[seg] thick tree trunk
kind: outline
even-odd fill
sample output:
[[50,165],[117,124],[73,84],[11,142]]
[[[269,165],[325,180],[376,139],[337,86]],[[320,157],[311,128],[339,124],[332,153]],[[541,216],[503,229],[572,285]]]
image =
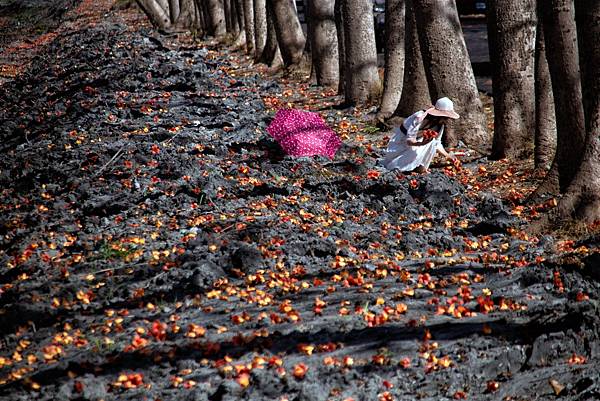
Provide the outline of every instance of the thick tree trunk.
[[179,30],[190,30],[195,28],[196,22],[196,8],[195,4],[193,0],[178,0],[178,16],[175,25]]
[[137,2],[140,7],[148,17],[153,24],[160,29],[168,29],[171,25],[170,15],[168,13],[157,1],[153,0],[137,0]]
[[180,13],[179,0],[170,0],[168,1],[169,7],[169,12],[172,25],[173,24],[175,24],[178,18]]
[[243,0],[244,16],[245,27],[246,37],[246,53],[254,53],[254,42],[255,38],[254,27],[254,11],[253,0]]
[[600,67],[597,62],[600,58],[600,15],[600,2],[587,0],[575,0],[576,22],[578,34],[578,44],[580,67],[580,71],[582,86],[582,91],[587,138],[590,132],[594,132],[594,126],[596,129],[596,134],[598,134],[598,108],[600,105],[600,94],[599,90],[600,84],[598,80],[600,76]]
[[600,3],[596,0],[576,0],[577,14],[577,26],[580,43],[580,54],[582,77],[584,84],[583,97],[587,135],[582,159],[578,166],[578,170],[565,195],[561,200],[558,207],[561,217],[590,223],[600,220],[600,95],[600,41]]
[[209,35],[210,33],[210,17],[208,13],[208,5],[205,0],[196,0],[196,6],[199,10],[202,21],[203,34],[205,35]]
[[347,104],[358,104],[376,100],[381,94],[381,83],[379,79],[373,15],[373,6],[371,0],[343,0],[342,4],[344,24],[345,50],[345,72],[346,76],[345,99]]
[[272,69],[281,66],[283,63],[279,49],[275,27],[275,23],[272,6],[267,0],[266,8],[267,24],[267,37],[264,50],[259,60],[259,62],[269,65]]
[[231,5],[232,0],[223,0],[223,9],[225,13],[225,30],[229,33],[233,33],[233,22],[232,24],[233,17]]
[[428,108],[431,104],[431,100],[426,76],[421,53],[414,9],[413,0],[406,0],[405,45],[405,60],[404,77],[401,97],[398,106],[394,112],[394,116],[406,117],[418,110]]
[[237,39],[239,36],[240,31],[240,27],[238,19],[238,11],[237,9],[238,5],[237,0],[230,0],[231,8],[231,18],[232,32]]
[[461,134],[457,137],[452,137],[450,129],[446,138],[450,145],[455,145],[460,138],[469,146],[482,151],[488,148],[491,139],[487,130],[486,121],[473,72],[459,21],[455,0],[414,0],[421,51],[427,76],[431,98],[435,99],[446,96],[454,101],[455,107],[461,118],[453,122],[452,127]]
[[198,0],[194,0],[194,8],[195,12],[194,14],[195,18],[194,25],[194,35],[201,37],[203,37],[205,32],[204,18],[203,14],[203,10],[201,5]]
[[537,169],[544,170],[549,170],[556,153],[556,123],[554,105],[554,99],[546,55],[544,33],[542,19],[538,17],[536,40],[536,53],[535,58],[536,62],[535,71],[535,97],[536,109],[535,114],[536,118],[534,162]]
[[386,0],[385,21],[385,57],[384,86],[381,104],[378,116],[383,119],[389,118],[397,108],[402,93],[405,67],[405,0]]
[[533,152],[535,121],[534,74],[535,56],[536,0],[489,0],[488,31],[493,79],[494,107],[494,134],[491,158],[496,160],[506,158],[517,160],[530,157]]
[[245,47],[246,40],[245,25],[244,14],[242,0],[232,0],[234,5],[234,9],[235,15],[234,13],[235,24],[237,27],[237,36],[234,42],[234,48],[240,48]]
[[305,37],[293,3],[288,0],[267,0],[272,5],[277,39],[285,67],[289,67],[297,65],[301,62],[305,45]]
[[347,78],[346,77],[345,62],[346,58],[344,20],[343,15],[342,4],[344,0],[335,0],[334,7],[334,15],[336,26],[338,49],[338,58],[339,76],[338,95],[345,95]]
[[238,23],[240,27],[240,29],[244,31],[245,34],[245,18],[244,13],[243,0],[236,0],[237,4],[237,13]]
[[218,38],[223,36],[226,32],[225,17],[223,0],[206,0],[207,6],[208,15],[210,23],[208,29],[208,34]]
[[255,39],[254,43],[255,51],[254,56],[255,60],[259,60],[264,50],[267,38],[267,25],[266,4],[266,0],[254,0],[253,6],[254,8],[254,27]]
[[166,13],[170,15],[169,8],[169,4],[168,0],[154,0]]
[[337,36],[334,12],[335,0],[310,0],[308,6],[308,18],[311,22],[309,25],[309,37],[312,41],[312,60],[317,83],[322,86],[333,87],[339,86],[339,62]]
[[552,84],[554,98],[557,129],[557,150],[552,166],[545,179],[536,191],[537,194],[564,192],[571,182],[576,173],[580,158],[583,153],[585,136],[585,125],[581,85],[581,79],[578,60],[577,35],[572,0],[545,0],[542,6],[542,15],[547,57]]

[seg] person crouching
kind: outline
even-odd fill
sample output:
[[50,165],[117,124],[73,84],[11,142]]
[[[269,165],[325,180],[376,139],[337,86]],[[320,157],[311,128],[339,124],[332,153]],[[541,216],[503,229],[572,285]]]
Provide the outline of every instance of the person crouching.
[[455,156],[446,152],[441,141],[446,125],[450,119],[458,119],[459,115],[454,110],[453,102],[448,97],[442,97],[436,101],[435,105],[425,110],[418,111],[410,116],[398,127],[394,128],[394,135],[388,144],[383,161],[384,167],[390,170],[397,169],[404,172],[427,172],[430,164],[436,153],[440,153],[448,159],[455,160]]

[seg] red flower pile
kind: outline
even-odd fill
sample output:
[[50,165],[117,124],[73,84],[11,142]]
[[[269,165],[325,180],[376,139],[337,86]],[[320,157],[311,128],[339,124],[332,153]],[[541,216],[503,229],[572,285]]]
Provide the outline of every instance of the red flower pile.
[[424,139],[427,140],[431,140],[435,139],[438,135],[438,132],[431,130],[427,129],[429,130],[424,130],[422,133]]

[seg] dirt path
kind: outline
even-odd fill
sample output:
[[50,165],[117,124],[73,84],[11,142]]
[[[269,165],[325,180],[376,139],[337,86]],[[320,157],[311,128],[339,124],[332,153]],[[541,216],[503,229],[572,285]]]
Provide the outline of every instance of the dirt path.
[[[141,23],[140,17],[129,9],[62,30],[34,60],[29,70],[1,91],[0,232],[0,334],[0,400],[399,400],[490,399],[507,400],[556,399],[591,400],[600,398],[599,296],[597,238],[576,242],[529,236],[522,231],[527,219],[554,206],[552,200],[540,205],[518,205],[532,177],[504,163],[468,163],[460,169],[438,163],[432,174],[404,176],[378,169],[376,161],[390,133],[376,132],[363,121],[364,110],[337,110],[338,97],[306,84],[263,77],[264,71],[250,66],[242,54],[193,43],[190,38],[163,38]],[[321,158],[291,159],[265,133],[276,109],[288,104],[318,110],[346,142],[333,160]]]

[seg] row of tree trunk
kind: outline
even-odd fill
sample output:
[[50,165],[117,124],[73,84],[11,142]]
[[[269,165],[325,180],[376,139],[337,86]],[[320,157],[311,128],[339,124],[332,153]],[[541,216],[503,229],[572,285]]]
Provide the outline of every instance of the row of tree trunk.
[[455,0],[386,0],[385,78],[380,79],[374,29],[372,0],[305,0],[307,36],[303,31],[293,0],[136,0],[157,27],[166,31],[189,29],[222,39],[227,36],[254,57],[256,62],[293,69],[308,59],[312,68],[312,75],[319,85],[337,88],[348,104],[378,104],[380,119],[407,115],[429,106],[438,98],[446,96],[454,100],[457,111],[461,116],[447,132],[446,145],[455,145],[460,141],[495,158],[521,159],[533,157],[538,168],[550,170],[538,193],[567,194],[560,208],[562,216],[579,216],[591,220],[600,218],[600,174],[598,89],[600,0],[488,0],[488,31],[493,82],[495,120],[493,134],[489,132],[462,31]]
[[535,193],[536,197],[543,194],[563,195],[554,217],[558,221],[570,220],[593,222],[600,219],[600,133],[598,80],[600,72],[600,3],[596,0],[525,0],[517,2],[509,0],[489,0],[488,28],[493,76],[495,130],[491,158],[525,159],[533,154],[536,165],[542,169],[549,169],[544,180]]

